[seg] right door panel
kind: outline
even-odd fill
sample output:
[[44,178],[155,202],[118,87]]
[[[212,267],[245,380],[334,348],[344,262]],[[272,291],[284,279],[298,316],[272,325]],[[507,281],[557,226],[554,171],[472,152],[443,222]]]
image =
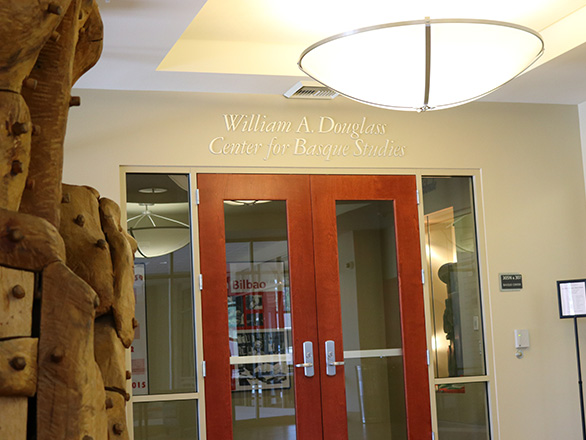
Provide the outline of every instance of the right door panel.
[[321,383],[322,390],[324,439],[431,439],[431,424],[424,313],[415,178],[410,176],[311,176],[318,324],[321,365],[326,366]]

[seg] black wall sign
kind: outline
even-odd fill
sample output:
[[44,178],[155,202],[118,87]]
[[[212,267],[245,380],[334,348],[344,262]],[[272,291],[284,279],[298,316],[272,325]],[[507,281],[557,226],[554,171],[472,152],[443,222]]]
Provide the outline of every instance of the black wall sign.
[[522,275],[517,273],[505,273],[499,274],[500,284],[500,291],[517,291],[522,289],[523,287]]

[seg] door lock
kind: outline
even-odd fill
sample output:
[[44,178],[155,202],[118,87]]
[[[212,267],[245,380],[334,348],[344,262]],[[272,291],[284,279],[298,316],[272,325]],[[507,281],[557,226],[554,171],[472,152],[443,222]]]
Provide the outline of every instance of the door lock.
[[344,361],[335,361],[335,343],[332,339],[325,342],[326,358],[327,356],[326,365],[326,373],[328,376],[332,376],[336,375],[336,366],[340,366],[344,365]]
[[304,373],[306,377],[314,377],[313,350],[313,345],[311,341],[305,341],[303,344],[303,357],[305,362],[297,364],[295,364],[295,368],[304,368]]

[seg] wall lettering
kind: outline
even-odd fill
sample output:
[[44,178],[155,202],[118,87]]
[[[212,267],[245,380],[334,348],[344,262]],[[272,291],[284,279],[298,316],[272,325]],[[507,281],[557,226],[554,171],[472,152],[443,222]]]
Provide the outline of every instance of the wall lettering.
[[399,159],[406,155],[407,147],[388,138],[388,124],[370,120],[365,116],[357,120],[343,120],[326,115],[312,118],[303,115],[299,120],[283,120],[257,113],[245,114],[236,113],[222,115],[225,132],[209,141],[208,149],[211,154],[217,156],[254,156],[269,161],[287,156],[312,158],[327,161],[337,158],[379,158],[388,160]]

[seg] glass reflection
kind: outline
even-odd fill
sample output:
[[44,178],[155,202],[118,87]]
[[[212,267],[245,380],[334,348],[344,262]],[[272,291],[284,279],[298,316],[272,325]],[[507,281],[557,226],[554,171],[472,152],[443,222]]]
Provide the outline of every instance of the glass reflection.
[[135,439],[148,440],[193,440],[198,438],[197,402],[194,400],[182,400],[178,401],[133,403],[134,431],[134,435]]
[[[143,265],[145,273],[144,290],[145,322],[141,322],[142,311],[137,313],[139,337],[133,342],[133,371],[140,359],[139,347],[146,335],[146,352],[147,356],[146,387],[141,383],[134,387],[133,394],[161,394],[191,392],[196,390],[194,339],[193,301],[191,271],[191,249],[187,246],[177,251],[162,257],[135,260],[135,266]],[[134,370],[132,378],[138,382],[139,377]],[[140,304],[137,291],[137,308]]]
[[392,438],[396,440],[406,439],[406,422],[401,327],[394,219],[394,205],[392,201],[336,201],[340,287],[344,349],[346,396],[349,439],[380,440]]
[[[135,332],[135,339],[131,347],[133,390],[133,395],[182,393],[196,391],[196,376],[192,266],[189,220],[189,183],[187,175],[173,174],[163,174],[129,173],[127,177],[127,212],[129,233],[134,233],[140,247],[135,259],[135,314],[139,324]],[[175,230],[175,226],[180,226],[182,239],[168,235]]]
[[295,420],[294,378],[292,368],[292,351],[286,209],[285,201],[227,201],[224,206],[225,212],[228,309],[232,378],[233,438],[239,440],[273,438],[288,440],[296,437]]
[[440,440],[490,440],[486,383],[459,383],[461,384],[436,385],[436,395],[439,435]]
[[471,177],[435,177],[423,179],[423,195],[425,219],[426,249],[427,262],[431,278],[434,332],[432,339],[432,348],[435,356],[436,378],[485,375],[484,344],[480,298],[480,290],[472,184]]

